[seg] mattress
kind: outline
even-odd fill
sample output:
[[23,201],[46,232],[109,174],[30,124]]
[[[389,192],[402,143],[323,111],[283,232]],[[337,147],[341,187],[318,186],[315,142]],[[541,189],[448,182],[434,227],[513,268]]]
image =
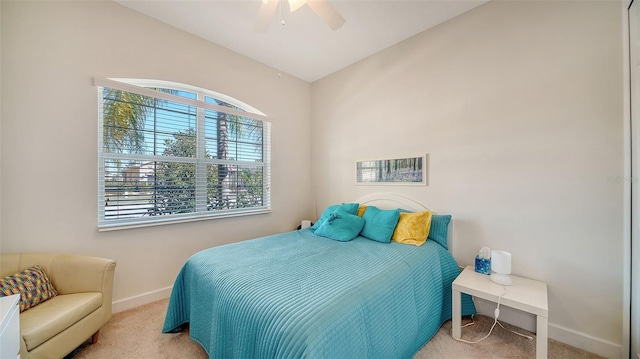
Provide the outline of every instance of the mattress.
[[[187,260],[177,277],[172,291],[163,329],[164,333],[180,332],[188,324],[190,337],[201,344],[211,358],[410,358],[437,332],[443,322],[451,318],[451,284],[460,271],[452,256],[437,243],[430,241],[419,247],[395,243],[380,243],[361,237],[348,242],[341,242],[314,235],[310,228],[202,250]],[[469,296],[463,295],[463,315],[473,314],[475,309]]]

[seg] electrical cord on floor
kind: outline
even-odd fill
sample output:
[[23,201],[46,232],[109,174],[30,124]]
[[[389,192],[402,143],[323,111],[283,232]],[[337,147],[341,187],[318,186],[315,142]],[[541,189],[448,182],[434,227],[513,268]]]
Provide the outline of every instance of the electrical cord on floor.
[[523,337],[530,340],[533,340],[533,337],[520,333],[517,332],[509,329],[505,328],[500,321],[497,321],[497,324],[501,326],[502,328],[515,334]]
[[[524,337],[530,340],[534,340],[531,336],[525,335],[506,328],[498,320],[500,312],[500,305],[501,299],[507,292],[506,286],[503,286],[503,293],[498,297],[496,309],[494,311],[494,322],[491,327],[487,335],[475,341],[468,341],[463,339],[453,338],[454,340],[470,344],[476,344],[489,337],[497,324],[499,324],[502,328],[520,336]],[[472,322],[465,325],[460,328],[464,328],[475,324],[475,321],[473,321],[473,315],[472,318]]]

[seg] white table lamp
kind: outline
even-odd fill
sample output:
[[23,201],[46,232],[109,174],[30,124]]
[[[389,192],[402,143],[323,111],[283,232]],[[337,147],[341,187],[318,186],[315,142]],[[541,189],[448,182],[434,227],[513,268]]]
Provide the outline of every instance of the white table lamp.
[[505,285],[509,285],[513,282],[509,276],[511,272],[511,253],[505,251],[497,250],[491,250],[491,273],[490,277],[492,281],[498,284]]

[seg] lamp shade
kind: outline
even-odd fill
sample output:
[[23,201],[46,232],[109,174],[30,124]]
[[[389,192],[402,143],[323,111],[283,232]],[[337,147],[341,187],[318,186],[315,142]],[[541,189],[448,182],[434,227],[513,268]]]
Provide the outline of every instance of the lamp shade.
[[499,284],[506,285],[511,285],[511,278],[507,275],[511,273],[511,253],[505,251],[497,250],[491,250],[491,280]]

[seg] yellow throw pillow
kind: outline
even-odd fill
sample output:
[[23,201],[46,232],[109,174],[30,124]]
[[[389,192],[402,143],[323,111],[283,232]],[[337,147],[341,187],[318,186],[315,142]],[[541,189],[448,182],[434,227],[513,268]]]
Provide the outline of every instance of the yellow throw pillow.
[[420,246],[426,242],[429,232],[431,223],[432,213],[428,211],[421,211],[423,212],[407,213],[400,213],[400,217],[392,237],[392,241],[405,244]]
[[363,215],[367,208],[367,206],[360,206],[358,207],[357,216],[362,217],[363,217]]

